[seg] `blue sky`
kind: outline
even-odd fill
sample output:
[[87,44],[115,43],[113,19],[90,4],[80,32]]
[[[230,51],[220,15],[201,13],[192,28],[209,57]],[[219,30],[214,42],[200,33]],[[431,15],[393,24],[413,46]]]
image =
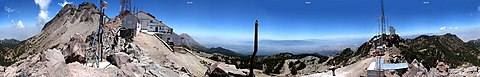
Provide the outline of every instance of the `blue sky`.
[[[260,25],[260,39],[267,40],[303,40],[310,39],[333,40],[343,40],[362,39],[367,39],[378,33],[378,24],[377,20],[380,15],[380,4],[378,0],[133,0],[134,6],[144,11],[152,14],[169,26],[174,28],[175,33],[187,33],[197,39],[202,43],[219,43],[211,40],[211,38],[223,39],[227,41],[243,41],[252,39],[254,21],[258,18]],[[450,32],[458,35],[464,40],[476,39],[480,37],[478,32],[474,32],[480,30],[480,0],[385,0],[385,13],[388,25],[393,25],[401,36],[424,34],[430,33],[439,34]],[[99,0],[0,0],[0,31],[0,39],[5,38],[10,38],[25,39],[38,33],[43,25],[37,25],[45,22],[41,19],[51,20],[61,8],[60,3],[72,3],[77,5],[83,2],[91,2],[98,4]],[[106,0],[109,4],[106,14],[110,17],[115,17],[119,11],[119,0]],[[38,13],[47,11],[47,16]]]

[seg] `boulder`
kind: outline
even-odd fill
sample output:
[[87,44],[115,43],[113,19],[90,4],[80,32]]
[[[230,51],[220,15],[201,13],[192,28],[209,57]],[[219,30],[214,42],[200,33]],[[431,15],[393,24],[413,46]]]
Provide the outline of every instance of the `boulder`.
[[[45,54],[44,53],[42,58],[41,56],[41,60],[44,61],[46,64],[46,68],[48,75],[48,76],[53,77],[63,77],[67,75],[66,63],[64,58],[60,51],[56,50],[49,50],[51,51],[46,51]],[[44,60],[42,60],[42,59],[46,59]]]
[[128,54],[131,54],[135,52],[135,49],[134,48],[136,45],[132,43],[127,43],[129,44],[125,45],[124,49],[126,50],[124,52]]
[[466,68],[466,72],[472,73],[477,72],[478,72],[478,67],[477,66],[474,66]]
[[67,48],[62,53],[64,57],[66,62],[69,63],[74,62],[78,62],[85,63],[85,52],[83,52],[84,47],[83,49],[84,43],[83,36],[78,33],[75,33],[74,35],[70,37],[70,41],[67,44]]
[[1,66],[0,67],[0,72],[5,72],[5,67]]
[[118,52],[118,53],[113,54],[115,55],[111,55],[107,56],[107,61],[108,61],[114,65],[118,67],[121,67],[118,65],[122,65],[124,64],[133,62],[133,58],[128,55],[127,54],[122,52]]
[[[138,68],[135,64],[131,63],[128,63],[120,65],[120,69],[119,74],[120,72],[121,77],[144,77],[141,75],[145,73],[143,68],[141,69]],[[138,73],[140,74],[137,74]]]
[[450,68],[446,63],[442,62],[437,62],[437,64],[436,68],[438,71],[438,75],[444,77],[448,76],[448,68]]
[[452,69],[450,70],[449,71],[449,76],[452,77],[462,77],[465,75],[462,75],[462,70],[460,69]]
[[244,72],[244,70],[238,69],[233,65],[226,64],[223,62],[217,62],[219,63],[212,64],[207,70],[205,75],[207,75],[209,77],[232,77],[230,76],[239,77],[243,77],[247,76],[247,73]]
[[5,71],[4,67],[2,66],[0,66],[0,77],[4,77]]
[[415,59],[414,59],[411,64],[409,64],[407,71],[401,76],[404,77],[420,77],[428,75],[427,72],[428,74],[428,70],[419,62]]

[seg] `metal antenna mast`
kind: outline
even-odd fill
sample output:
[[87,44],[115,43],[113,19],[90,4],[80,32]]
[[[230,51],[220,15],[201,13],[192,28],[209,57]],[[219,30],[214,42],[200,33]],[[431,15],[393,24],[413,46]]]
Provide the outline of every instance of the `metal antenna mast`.
[[104,57],[103,52],[103,40],[104,28],[103,30],[104,24],[104,12],[105,10],[108,6],[107,2],[104,1],[106,0],[100,0],[100,6],[101,4],[100,8],[102,8],[98,11],[100,11],[99,24],[99,26],[97,36],[98,40],[97,38],[98,41],[97,46],[98,46],[97,51],[95,54],[95,59],[96,57],[95,64],[96,62],[96,67],[99,68],[99,63],[102,59],[103,55]]
[[127,11],[132,11],[131,4],[131,0],[121,0],[120,3],[121,4],[120,9],[121,9],[120,12],[123,12],[129,10]]
[[385,49],[386,47],[384,46],[385,42],[385,36],[383,35],[386,35],[386,25],[384,11],[384,7],[383,0],[380,0],[381,6],[381,10],[380,23],[379,27],[381,32],[380,33],[379,37],[380,37],[379,41],[379,45],[375,48],[379,48],[377,47],[380,46],[380,48],[376,55],[377,58],[376,63],[376,67],[378,68],[374,69],[379,73],[377,73],[378,77],[382,77],[383,76],[382,73],[382,56],[384,55]]
[[384,13],[384,7],[383,0],[380,0],[381,4],[381,10],[380,23],[380,27],[379,27],[381,32],[381,36],[382,35],[386,33],[386,23]]

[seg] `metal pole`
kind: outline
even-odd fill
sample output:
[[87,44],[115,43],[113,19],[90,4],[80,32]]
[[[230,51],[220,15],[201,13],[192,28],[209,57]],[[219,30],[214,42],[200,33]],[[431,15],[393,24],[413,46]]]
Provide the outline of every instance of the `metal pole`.
[[379,0],[381,1],[381,28],[382,34],[385,34],[385,25],[386,27],[385,20],[384,11],[384,7],[383,0]]
[[254,43],[254,50],[252,55],[250,59],[250,72],[249,77],[254,77],[254,73],[253,69],[254,63],[254,59],[258,50],[258,20],[256,20],[255,23],[255,28]]

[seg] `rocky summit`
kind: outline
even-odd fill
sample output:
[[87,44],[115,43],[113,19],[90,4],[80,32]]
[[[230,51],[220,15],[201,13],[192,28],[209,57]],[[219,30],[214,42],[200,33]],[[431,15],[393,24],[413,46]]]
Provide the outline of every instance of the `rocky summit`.
[[[5,77],[23,77],[27,76],[40,77],[194,77],[205,76],[205,74],[210,67],[214,70],[219,70],[223,71],[236,70],[235,66],[224,64],[220,64],[219,69],[215,69],[218,66],[209,66],[216,62],[199,56],[197,52],[192,51],[186,48],[168,45],[168,40],[164,40],[157,35],[145,32],[139,33],[133,38],[119,38],[116,34],[120,29],[123,13],[114,18],[105,18],[106,23],[105,26],[98,26],[100,14],[95,4],[88,2],[84,2],[77,6],[69,4],[65,5],[57,14],[54,18],[45,25],[40,33],[17,44],[2,49],[0,60],[2,65],[0,69],[0,76]],[[103,28],[104,32],[103,37],[105,38],[103,43],[98,43],[98,34],[99,28]],[[182,36],[193,41],[188,35],[182,33]],[[94,52],[105,56],[93,57]],[[246,74],[237,70],[240,76],[245,76]],[[192,47],[192,44],[184,44],[189,47]],[[105,52],[96,52],[101,50],[105,50]],[[213,74],[218,72],[209,72]],[[103,48],[95,48],[97,47],[105,47]]]

